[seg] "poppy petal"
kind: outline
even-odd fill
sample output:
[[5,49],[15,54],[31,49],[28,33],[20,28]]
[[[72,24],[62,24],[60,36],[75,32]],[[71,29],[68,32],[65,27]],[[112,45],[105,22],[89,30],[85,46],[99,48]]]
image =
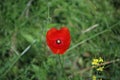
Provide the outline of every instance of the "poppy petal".
[[69,48],[70,44],[70,33],[67,27],[63,27],[59,30],[55,29],[57,28],[52,28],[49,30],[48,31],[46,35],[46,38],[47,44],[53,52],[53,53],[58,54],[62,54]]

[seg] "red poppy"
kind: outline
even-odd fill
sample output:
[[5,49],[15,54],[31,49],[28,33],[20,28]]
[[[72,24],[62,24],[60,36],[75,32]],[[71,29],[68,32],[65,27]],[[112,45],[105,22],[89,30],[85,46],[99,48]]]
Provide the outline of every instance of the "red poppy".
[[59,30],[55,29],[57,28],[52,28],[49,30],[48,31],[46,37],[47,44],[49,47],[53,52],[53,53],[58,54],[62,54],[69,48],[70,44],[70,39],[71,41],[70,37],[70,33],[67,27],[63,27]]

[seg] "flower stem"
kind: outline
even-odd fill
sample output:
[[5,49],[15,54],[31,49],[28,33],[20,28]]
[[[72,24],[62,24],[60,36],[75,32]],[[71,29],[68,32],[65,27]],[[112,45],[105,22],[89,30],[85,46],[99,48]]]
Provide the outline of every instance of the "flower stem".
[[61,55],[58,55],[60,64],[61,66],[62,72],[65,79],[66,80],[67,80],[67,78],[65,72],[64,67],[61,57],[62,59]]

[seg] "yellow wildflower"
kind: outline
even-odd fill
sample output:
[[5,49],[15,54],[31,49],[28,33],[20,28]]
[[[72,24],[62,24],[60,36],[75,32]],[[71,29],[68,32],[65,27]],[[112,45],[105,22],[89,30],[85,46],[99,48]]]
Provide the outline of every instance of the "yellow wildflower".
[[99,60],[97,59],[93,59],[92,64],[93,65],[99,65]]
[[102,58],[100,56],[99,61],[100,62],[104,62]]
[[98,59],[95,58],[94,60],[93,58],[92,65],[97,66],[101,63],[103,63],[104,62],[102,58],[101,57]]
[[92,80],[96,80],[96,76],[94,74],[92,77]]
[[97,68],[97,71],[103,71],[104,67],[104,66]]

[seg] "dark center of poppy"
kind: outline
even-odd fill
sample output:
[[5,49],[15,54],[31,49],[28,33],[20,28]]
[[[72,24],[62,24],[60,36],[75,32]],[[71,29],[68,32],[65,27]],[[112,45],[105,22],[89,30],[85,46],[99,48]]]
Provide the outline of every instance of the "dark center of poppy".
[[59,40],[56,40],[57,45],[58,44],[61,44],[61,40],[57,39]]

